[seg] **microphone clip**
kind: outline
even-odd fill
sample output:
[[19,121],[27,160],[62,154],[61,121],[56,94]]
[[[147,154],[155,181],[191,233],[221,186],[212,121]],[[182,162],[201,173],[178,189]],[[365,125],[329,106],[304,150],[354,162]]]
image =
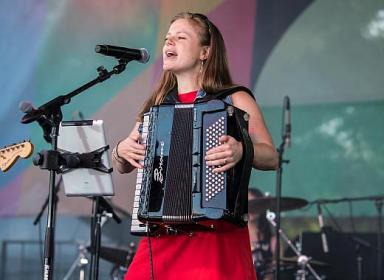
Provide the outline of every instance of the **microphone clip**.
[[129,61],[130,60],[124,59],[120,59],[118,60],[119,64],[113,67],[113,70],[114,74],[119,74],[123,72],[126,68],[126,66]]

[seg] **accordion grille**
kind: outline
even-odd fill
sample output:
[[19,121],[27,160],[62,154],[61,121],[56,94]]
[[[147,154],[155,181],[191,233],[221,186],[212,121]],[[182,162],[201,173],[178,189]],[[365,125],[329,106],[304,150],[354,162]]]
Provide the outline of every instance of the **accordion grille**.
[[172,144],[170,148],[167,171],[166,187],[164,195],[164,212],[163,221],[169,221],[175,220],[182,221],[190,221],[192,218],[192,192],[191,188],[192,176],[192,163],[193,127],[193,108],[177,108],[174,113],[173,126],[171,138],[171,142]]

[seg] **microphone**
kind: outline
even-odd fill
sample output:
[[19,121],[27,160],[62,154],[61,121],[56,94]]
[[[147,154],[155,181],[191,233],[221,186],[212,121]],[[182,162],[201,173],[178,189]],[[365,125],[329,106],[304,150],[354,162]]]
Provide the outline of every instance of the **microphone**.
[[318,217],[318,221],[321,233],[321,237],[323,252],[328,254],[329,250],[326,233],[325,234],[324,224],[321,207],[320,203],[317,203]]
[[284,145],[290,147],[291,147],[291,117],[290,100],[288,96],[285,96],[284,99],[283,106],[284,110],[283,119],[283,131],[282,135],[284,140]]
[[141,63],[146,63],[149,61],[150,55],[146,49],[145,48],[137,49],[128,48],[116,46],[108,45],[96,45],[95,50],[96,53],[99,53],[107,56],[111,56],[116,58],[118,59],[135,60]]
[[39,109],[36,109],[30,102],[26,101],[22,101],[19,105],[19,109],[24,113],[26,113],[26,115],[22,118],[21,123],[27,124],[28,123],[35,121],[37,121],[43,130],[44,134],[44,139],[49,143],[51,143],[52,139],[50,135],[52,130],[52,126],[51,123],[43,113],[43,111]]

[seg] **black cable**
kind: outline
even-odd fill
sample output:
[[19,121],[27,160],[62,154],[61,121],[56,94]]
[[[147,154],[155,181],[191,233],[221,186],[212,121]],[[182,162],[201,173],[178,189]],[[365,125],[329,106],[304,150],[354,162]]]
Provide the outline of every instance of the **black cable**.
[[338,232],[343,233],[343,231],[338,223],[334,217],[325,204],[324,203],[323,207],[327,212],[330,218],[333,222],[335,226],[336,227]]
[[148,229],[147,234],[148,247],[149,251],[150,267],[150,272],[151,278],[149,279],[154,280],[154,274],[153,259],[152,250],[150,234],[150,229]]
[[353,205],[351,201],[348,202],[349,208],[349,212],[351,225],[352,231],[355,236],[356,233],[355,224],[353,212]]

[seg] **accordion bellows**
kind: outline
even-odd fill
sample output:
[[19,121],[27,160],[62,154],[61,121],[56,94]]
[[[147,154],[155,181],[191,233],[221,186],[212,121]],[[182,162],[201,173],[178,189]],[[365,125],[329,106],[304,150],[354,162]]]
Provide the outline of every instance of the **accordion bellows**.
[[[132,219],[131,232],[138,235],[163,229],[177,231],[183,231],[206,230],[206,226],[201,226],[200,221],[224,219],[240,225],[246,225],[247,201],[247,192],[253,157],[253,146],[247,131],[247,114],[239,109],[220,100],[211,101],[192,104],[176,104],[155,106],[145,115],[141,130],[142,140],[146,147],[146,154],[142,169],[138,170]],[[218,139],[223,135],[230,135],[243,142],[243,158],[236,166],[227,172],[213,173],[213,168],[206,165],[204,158],[207,151],[220,144]]]

